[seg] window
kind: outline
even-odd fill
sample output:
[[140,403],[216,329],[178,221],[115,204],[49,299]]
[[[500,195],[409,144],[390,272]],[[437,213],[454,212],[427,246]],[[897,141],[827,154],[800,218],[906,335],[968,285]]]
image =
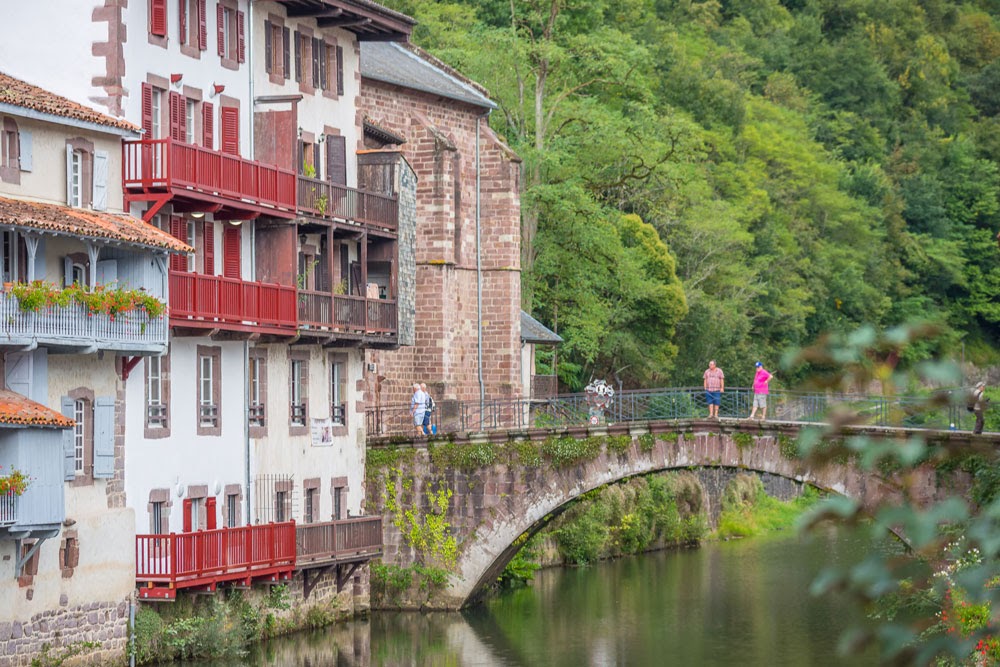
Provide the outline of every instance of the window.
[[230,528],[238,527],[239,523],[239,494],[231,493],[226,495],[226,526]]
[[291,33],[289,28],[283,26],[279,17],[275,16],[265,21],[265,70],[270,76],[271,83],[282,83],[284,79],[289,79],[291,75]]
[[145,438],[161,438],[169,435],[168,405],[169,401],[168,379],[169,357],[165,355],[147,357],[145,361],[146,373],[146,413]]
[[162,107],[163,91],[157,88],[150,87],[151,92],[150,123],[148,129],[150,135],[146,138],[155,139],[163,138],[162,125],[161,121],[163,106]]
[[79,541],[77,531],[66,531],[59,550],[59,563],[63,579],[72,577],[75,569],[79,564]]
[[292,358],[290,366],[290,422],[292,426],[305,427],[307,418],[307,379],[306,360]]
[[179,0],[179,40],[182,46],[182,53],[195,57],[200,57],[200,51],[207,50],[206,0]]
[[263,428],[266,424],[265,395],[266,370],[265,368],[266,360],[263,354],[255,352],[249,357],[249,419],[251,428]]
[[[186,232],[186,242],[191,248],[196,248],[196,236],[195,223],[192,219],[185,222]],[[187,266],[186,270],[189,272],[195,272],[196,256],[195,252],[186,254]]]
[[161,501],[150,503],[151,534],[164,534],[168,531],[165,530],[166,526],[164,508],[165,503]]
[[217,29],[218,53],[222,60],[223,66],[235,70],[245,59],[245,19],[244,12],[237,10],[235,6],[220,2],[217,8]]
[[203,498],[190,498],[185,503],[185,519],[184,517],[185,532],[201,529],[200,514],[203,502]]
[[102,210],[107,207],[108,177],[108,153],[104,151],[95,152],[93,142],[82,138],[74,138],[66,141],[66,201],[68,206],[80,208],[91,207],[97,210]]
[[197,346],[197,431],[199,435],[221,435],[220,403],[221,399],[221,347]]
[[20,131],[14,119],[4,117],[0,123],[0,181],[20,184],[20,171],[32,171],[32,133],[25,131]]
[[167,13],[166,0],[150,0],[149,11],[149,33],[154,36],[161,37],[166,37],[167,33]]
[[344,361],[336,359],[331,361],[331,411],[332,423],[336,425],[346,425],[346,365]]
[[74,150],[69,153],[69,179],[70,189],[68,195],[68,205],[72,207],[82,207],[83,203],[82,193],[83,189],[83,162],[84,158],[82,152],[78,150]]
[[312,523],[316,521],[315,504],[317,497],[317,489],[313,488],[309,488],[305,490],[304,515],[304,523]]
[[191,99],[185,99],[185,135],[184,139],[187,144],[195,144],[195,137],[194,133],[195,129],[195,112],[196,102]]
[[0,233],[2,240],[2,277],[4,282],[12,282],[16,281],[19,275],[18,266],[19,253],[17,252],[18,244],[18,237],[16,231],[4,231]]
[[344,93],[344,79],[343,56],[343,47],[337,46],[335,50],[336,52],[336,85],[337,89],[336,91],[338,96],[342,96]]
[[86,458],[87,446],[87,426],[89,422],[87,401],[78,398],[74,403],[74,411],[73,418],[76,423],[73,429],[74,453],[74,468],[76,476],[81,476],[86,474],[87,462]]
[[333,489],[333,520],[339,520],[342,518],[342,503],[343,487],[335,486]]
[[277,491],[275,494],[275,522],[283,522],[287,520],[286,507],[288,500],[289,493],[286,491]]

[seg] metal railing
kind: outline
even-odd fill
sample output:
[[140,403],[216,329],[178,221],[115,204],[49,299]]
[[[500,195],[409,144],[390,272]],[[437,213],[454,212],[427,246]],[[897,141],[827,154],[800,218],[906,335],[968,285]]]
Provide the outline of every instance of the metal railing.
[[357,189],[319,179],[299,175],[298,180],[298,210],[316,217],[360,222],[390,230],[395,230],[397,226],[398,204],[396,197]]
[[[705,392],[702,388],[669,388],[652,390],[627,390],[616,395],[610,407],[594,414],[585,394],[562,395],[547,399],[491,399],[484,402],[437,400],[430,420],[438,433],[547,428],[589,424],[594,416],[602,423],[706,418],[708,413]],[[974,418],[965,408],[966,389],[940,391],[935,397],[905,396],[877,396],[780,391],[772,391],[768,397],[767,420],[772,421],[810,422],[819,423],[827,419],[832,408],[850,412],[854,422],[868,425],[931,429],[971,429]],[[409,404],[392,404],[366,410],[366,426],[369,436],[414,434],[415,430]],[[754,392],[748,388],[728,388],[721,396],[720,417],[734,419],[749,417]]]
[[8,341],[36,341],[43,345],[93,344],[99,349],[122,350],[145,348],[151,345],[167,345],[168,322],[166,317],[150,318],[143,312],[137,311],[121,312],[114,316],[104,313],[90,313],[86,307],[78,303],[72,303],[65,306],[45,306],[36,311],[26,311],[21,309],[18,299],[11,292],[0,293],[0,334]]
[[372,516],[318,523],[296,525],[296,545],[298,564],[302,567],[306,562],[327,561],[334,561],[363,555],[367,557],[380,555],[382,547],[382,519],[378,516]]

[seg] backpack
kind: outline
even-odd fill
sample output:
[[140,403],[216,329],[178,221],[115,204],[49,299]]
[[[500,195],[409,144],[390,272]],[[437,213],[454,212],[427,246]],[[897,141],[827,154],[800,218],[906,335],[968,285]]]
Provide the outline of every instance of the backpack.
[[425,406],[425,410],[429,413],[432,412],[435,406],[433,398],[427,393],[427,398]]

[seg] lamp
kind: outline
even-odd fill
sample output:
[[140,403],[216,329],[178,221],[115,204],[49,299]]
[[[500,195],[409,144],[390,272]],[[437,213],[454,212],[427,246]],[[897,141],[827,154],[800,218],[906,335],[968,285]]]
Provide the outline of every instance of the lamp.
[[196,211],[191,213],[191,217],[196,219],[200,219],[205,217],[205,212],[200,211]]
[[235,227],[237,227],[241,225],[244,221],[245,220],[239,219],[232,219],[227,222]]

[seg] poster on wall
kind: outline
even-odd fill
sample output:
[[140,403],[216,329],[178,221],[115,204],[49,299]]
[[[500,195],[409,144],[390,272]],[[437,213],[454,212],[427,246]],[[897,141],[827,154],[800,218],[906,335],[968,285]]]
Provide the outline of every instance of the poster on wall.
[[311,437],[313,446],[332,446],[333,442],[333,438],[332,433],[333,423],[331,418],[320,418],[322,419],[313,418],[311,421]]

